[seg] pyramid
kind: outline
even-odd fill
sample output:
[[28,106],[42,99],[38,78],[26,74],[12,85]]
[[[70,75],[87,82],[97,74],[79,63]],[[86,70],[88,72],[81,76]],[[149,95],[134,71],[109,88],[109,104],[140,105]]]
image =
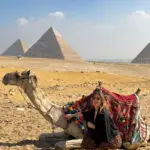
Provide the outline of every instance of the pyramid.
[[41,37],[25,54],[24,56],[29,57],[46,58],[53,58],[58,59],[69,60],[82,61],[82,60],[77,54],[67,43],[63,38],[61,34],[55,29],[51,27],[41,36]]
[[146,47],[133,59],[131,63],[135,63],[146,64],[150,64],[150,43],[148,43]]
[[28,46],[25,42],[20,40],[21,39],[19,39],[15,41],[11,46],[6,49],[6,51],[5,51],[0,55],[3,56],[17,56],[22,55],[20,56],[24,55],[24,53],[28,50]]

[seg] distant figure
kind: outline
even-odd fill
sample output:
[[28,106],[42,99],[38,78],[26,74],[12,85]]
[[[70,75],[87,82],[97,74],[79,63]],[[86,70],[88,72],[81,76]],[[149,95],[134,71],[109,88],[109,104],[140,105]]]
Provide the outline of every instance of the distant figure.
[[17,55],[18,60],[20,60],[22,57],[21,53],[20,55]]

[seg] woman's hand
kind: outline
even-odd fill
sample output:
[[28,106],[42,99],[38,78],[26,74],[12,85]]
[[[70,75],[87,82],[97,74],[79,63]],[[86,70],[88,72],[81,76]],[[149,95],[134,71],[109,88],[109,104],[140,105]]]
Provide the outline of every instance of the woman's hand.
[[68,120],[72,119],[73,118],[73,114],[65,114],[64,117]]
[[68,120],[72,119],[74,117],[78,117],[82,116],[82,113],[80,112],[76,112],[78,113],[70,114],[65,114],[64,117]]
[[88,127],[94,129],[95,129],[95,125],[91,122],[88,121],[87,124]]

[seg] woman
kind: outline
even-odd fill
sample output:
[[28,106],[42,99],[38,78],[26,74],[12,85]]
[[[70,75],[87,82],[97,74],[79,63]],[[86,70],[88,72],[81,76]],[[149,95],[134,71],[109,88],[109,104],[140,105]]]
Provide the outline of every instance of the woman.
[[86,121],[88,129],[88,133],[85,135],[84,136],[81,146],[84,148],[88,149],[92,149],[111,148],[120,148],[122,144],[122,142],[120,134],[117,127],[116,126],[111,117],[107,108],[106,107],[105,100],[103,95],[101,89],[97,88],[93,93],[92,98],[92,102],[93,108],[86,112],[80,112],[73,114],[68,114],[65,116],[67,119],[71,119],[73,117],[77,117],[83,115],[83,116]]

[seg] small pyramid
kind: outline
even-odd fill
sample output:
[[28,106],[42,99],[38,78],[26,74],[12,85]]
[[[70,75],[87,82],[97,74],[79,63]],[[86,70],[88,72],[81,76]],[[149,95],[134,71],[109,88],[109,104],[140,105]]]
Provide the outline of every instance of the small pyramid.
[[135,63],[146,64],[150,64],[150,43],[148,43],[146,47],[133,59],[131,63]]
[[24,56],[29,57],[46,58],[51,58],[67,60],[83,61],[77,54],[67,43],[63,38],[61,34],[53,28],[51,26],[41,37],[25,54]]
[[19,39],[15,41],[11,46],[6,49],[6,51],[5,51],[0,55],[3,56],[17,56],[22,55],[20,56],[24,55],[24,54],[28,49],[28,45],[23,41]]

